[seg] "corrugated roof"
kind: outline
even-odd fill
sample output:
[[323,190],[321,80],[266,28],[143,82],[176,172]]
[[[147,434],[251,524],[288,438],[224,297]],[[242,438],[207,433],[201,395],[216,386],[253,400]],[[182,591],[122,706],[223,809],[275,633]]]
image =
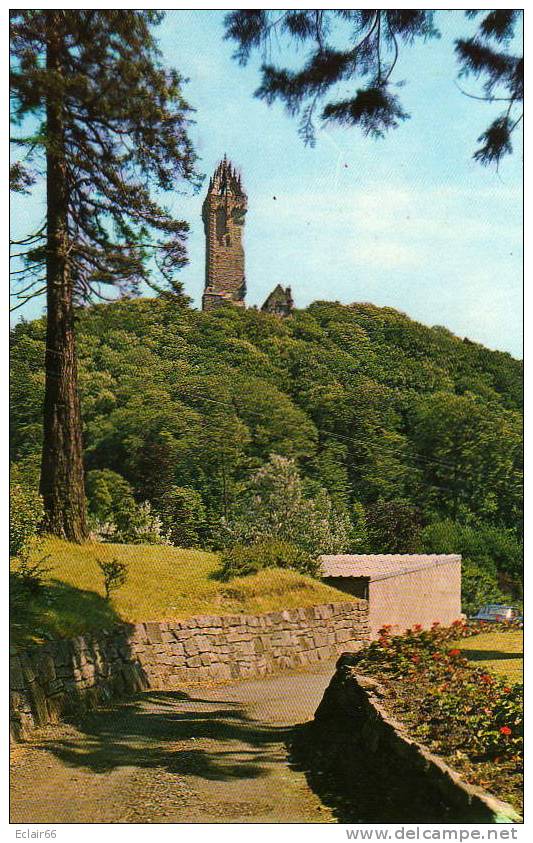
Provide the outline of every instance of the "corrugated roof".
[[363,578],[371,580],[383,579],[424,569],[461,561],[461,556],[456,554],[419,554],[415,555],[407,554],[344,555],[323,555],[319,557],[321,564],[323,577],[344,577]]

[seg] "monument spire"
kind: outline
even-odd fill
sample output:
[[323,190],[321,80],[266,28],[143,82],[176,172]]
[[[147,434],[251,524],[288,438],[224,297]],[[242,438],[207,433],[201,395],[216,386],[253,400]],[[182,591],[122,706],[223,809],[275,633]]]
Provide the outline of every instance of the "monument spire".
[[206,240],[205,286],[202,301],[202,310],[211,310],[227,302],[243,307],[246,290],[244,264],[244,252],[242,238],[244,219],[247,209],[247,197],[242,186],[241,179],[225,153],[209,182],[209,186],[202,208],[202,215]]

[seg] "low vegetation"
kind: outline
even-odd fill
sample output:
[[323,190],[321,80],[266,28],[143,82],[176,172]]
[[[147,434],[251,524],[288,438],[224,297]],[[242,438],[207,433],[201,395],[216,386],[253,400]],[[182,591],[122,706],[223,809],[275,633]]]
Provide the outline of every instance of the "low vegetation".
[[[389,627],[382,627],[379,639],[362,652],[357,661],[356,671],[378,678],[385,688],[387,708],[406,723],[414,737],[442,756],[470,782],[481,786],[521,810],[523,775],[523,685],[495,674],[485,666],[471,661],[467,657],[478,645],[482,624],[469,625],[459,621],[446,630],[436,625],[429,632],[415,627],[402,636],[391,636]],[[504,652],[514,644],[519,631],[501,623],[491,635],[496,635]]]
[[222,554],[221,560],[220,579],[229,580],[235,577],[240,577],[255,573],[266,568],[289,569],[311,576],[317,576],[319,565],[316,559],[303,549],[288,541],[270,541],[266,540],[249,545],[235,544]]
[[[185,550],[168,546],[127,545],[92,543],[78,545],[47,537],[40,548],[48,557],[49,570],[41,588],[34,594],[27,594],[24,606],[13,612],[15,642],[37,641],[52,637],[69,637],[94,629],[109,628],[113,623],[173,619],[202,614],[259,613],[285,608],[292,608],[336,601],[347,602],[350,596],[324,585],[317,580],[292,570],[266,569],[244,577],[236,577],[227,583],[219,580],[220,560],[219,555],[199,550]],[[100,565],[105,562],[126,565],[127,580],[105,600],[105,584]]]

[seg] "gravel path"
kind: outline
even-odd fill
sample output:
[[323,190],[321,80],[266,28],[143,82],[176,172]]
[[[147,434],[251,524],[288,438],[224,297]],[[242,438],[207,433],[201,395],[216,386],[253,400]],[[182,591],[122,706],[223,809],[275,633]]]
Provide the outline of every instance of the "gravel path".
[[315,671],[287,674],[214,687],[196,687],[174,692],[147,692],[117,706],[88,714],[75,726],[63,724],[41,730],[37,739],[14,752],[11,780],[11,821],[16,823],[135,822],[149,823],[178,822],[335,822],[332,812],[307,785],[305,774],[290,766],[286,742],[293,726],[311,719],[334,670],[333,663],[318,665]]

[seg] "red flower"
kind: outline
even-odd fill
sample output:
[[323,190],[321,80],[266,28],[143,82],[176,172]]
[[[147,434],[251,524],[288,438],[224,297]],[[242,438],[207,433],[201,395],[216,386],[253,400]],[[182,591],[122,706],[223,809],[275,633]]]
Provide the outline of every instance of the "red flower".
[[440,660],[441,658],[441,654],[436,652],[432,654],[432,659],[436,661]]
[[440,622],[437,620],[432,622],[432,628],[434,628],[440,625]]
[[456,657],[461,655],[461,650],[457,649],[452,649],[448,651],[448,655],[451,657]]
[[465,625],[464,621],[461,619],[457,619],[452,622],[452,626],[454,627],[463,626]]
[[414,655],[411,657],[411,661],[416,664],[418,664],[420,661],[420,656],[418,655]]
[[480,680],[485,684],[492,684],[493,682],[493,677],[488,674],[483,674],[480,676]]
[[507,694],[511,692],[511,688],[507,687],[504,687],[503,689],[503,693]]
[[502,726],[499,731],[502,735],[506,735],[507,736],[512,734],[512,730],[507,726]]
[[416,624],[415,626],[414,624],[413,630],[416,632],[418,632],[422,630],[422,625],[420,624]]

